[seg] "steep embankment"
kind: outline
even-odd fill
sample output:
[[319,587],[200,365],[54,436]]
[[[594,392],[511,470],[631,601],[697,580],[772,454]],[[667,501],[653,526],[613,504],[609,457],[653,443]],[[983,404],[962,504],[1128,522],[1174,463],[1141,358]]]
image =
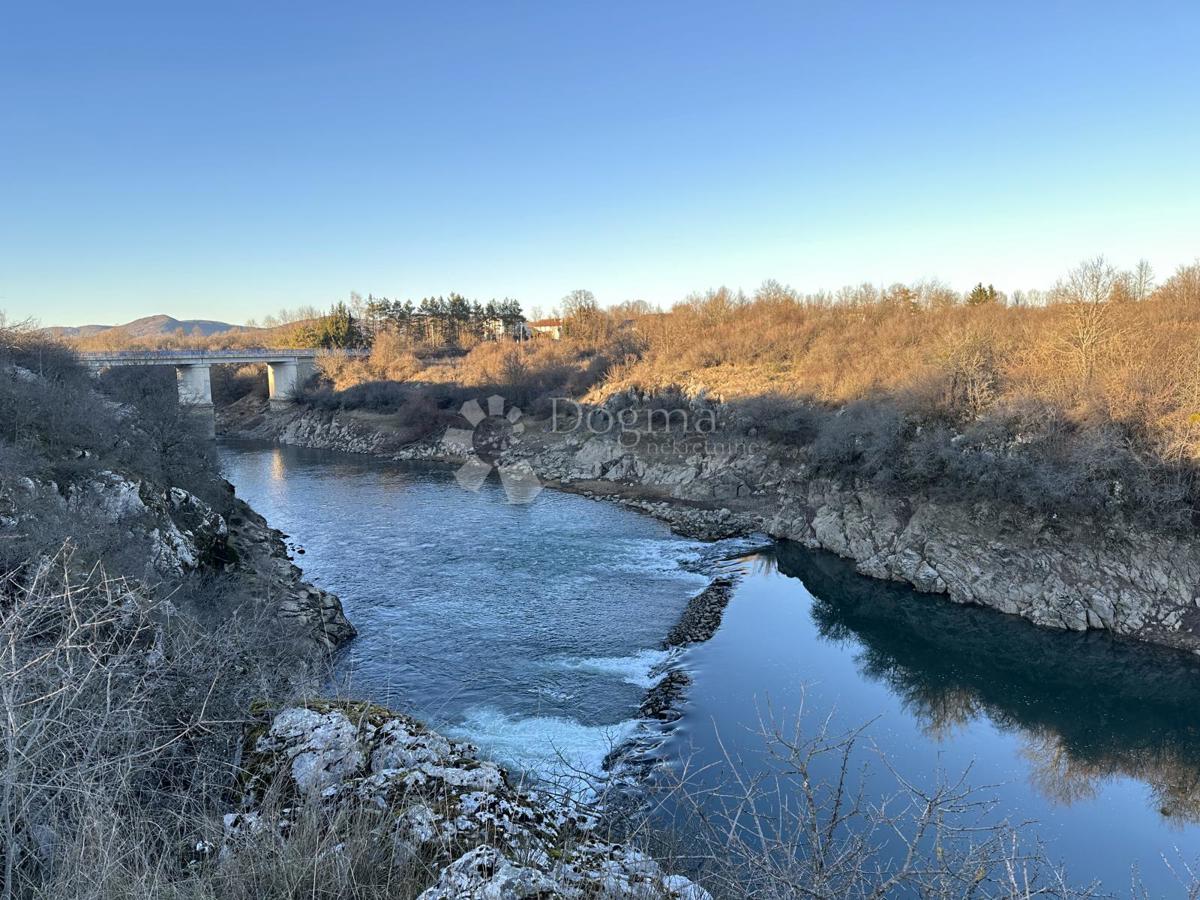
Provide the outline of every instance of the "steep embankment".
[[[0,536],[19,536],[55,517],[63,523],[62,530],[70,535],[88,535],[91,540],[145,562],[141,572],[133,573],[151,584],[190,575],[219,574],[232,578],[259,607],[257,612],[271,617],[282,631],[304,645],[323,650],[334,649],[356,633],[344,615],[338,598],[305,582],[299,569],[291,562],[283,536],[242,501],[232,497],[229,515],[221,515],[209,504],[180,487],[168,487],[143,478],[105,469],[63,482],[25,477],[0,478],[0,507],[8,513],[0,516]],[[101,549],[101,562],[114,552]]]
[[[784,447],[735,445],[690,448],[683,452],[644,440],[629,448],[610,435],[554,434],[528,427],[520,443],[503,456],[500,464],[527,463],[548,485],[615,498],[671,522],[679,530],[704,538],[755,530],[854,559],[863,574],[906,582],[922,591],[944,594],[950,601],[991,607],[1046,627],[1076,630],[1103,629],[1136,639],[1200,652],[1200,544],[1186,536],[1157,532],[1120,521],[1039,515],[997,502],[951,503],[923,494],[898,496],[870,487],[812,475]],[[245,401],[222,416],[227,433],[306,446],[408,459],[460,461],[471,451],[434,442],[405,446],[389,431],[387,417],[303,410],[272,417]]]

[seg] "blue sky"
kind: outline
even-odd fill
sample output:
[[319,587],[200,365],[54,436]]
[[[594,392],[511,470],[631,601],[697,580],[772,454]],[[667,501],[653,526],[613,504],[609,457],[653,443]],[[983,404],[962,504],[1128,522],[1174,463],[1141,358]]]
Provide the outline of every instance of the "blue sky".
[[665,304],[719,283],[751,290],[768,277],[808,290],[940,276],[958,289],[984,279],[1003,289],[1046,286],[1082,257],[1101,253],[1126,266],[1146,256],[1162,276],[1200,251],[1200,4],[983,4],[423,3],[65,3],[0,1],[0,310],[54,324],[121,321],[153,313],[243,321],[286,306],[327,304],[351,291],[413,297],[454,290],[482,298],[510,296],[546,310],[571,288],[588,287],[605,303],[638,298]]

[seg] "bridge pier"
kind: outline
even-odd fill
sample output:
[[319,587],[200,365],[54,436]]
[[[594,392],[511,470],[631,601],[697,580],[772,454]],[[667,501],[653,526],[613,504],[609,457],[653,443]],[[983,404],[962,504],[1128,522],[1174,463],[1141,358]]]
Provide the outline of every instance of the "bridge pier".
[[177,384],[180,405],[192,412],[208,436],[215,436],[215,414],[211,390],[211,364],[189,364],[176,366]]
[[293,401],[302,382],[300,375],[300,367],[296,359],[285,360],[267,363],[269,396],[269,404],[271,409],[277,411],[284,408]]

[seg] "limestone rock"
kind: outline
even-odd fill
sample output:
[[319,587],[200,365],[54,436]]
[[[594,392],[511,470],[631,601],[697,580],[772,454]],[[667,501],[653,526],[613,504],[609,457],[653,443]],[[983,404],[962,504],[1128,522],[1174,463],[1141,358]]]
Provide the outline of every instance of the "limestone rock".
[[281,623],[306,641],[313,641],[323,650],[332,650],[355,636],[355,629],[345,616],[339,598],[305,582],[301,570],[291,562],[282,533],[270,527],[262,517],[238,499],[229,521],[229,542],[237,554],[236,568],[259,585],[263,596],[272,602]]
[[634,848],[601,840],[591,832],[589,816],[547,803],[514,788],[496,764],[480,760],[472,746],[447,739],[410,718],[367,703],[316,701],[304,707],[289,707],[278,711],[249,733],[244,753],[240,808],[226,815],[226,853],[238,852],[239,838],[273,828],[284,834],[287,822],[265,821],[259,805],[270,788],[280,792],[286,815],[288,798],[324,804],[331,810],[352,811],[357,805],[385,813],[396,825],[379,836],[396,843],[398,851],[410,850],[434,859],[440,868],[435,882],[420,895],[424,900],[525,897],[710,899],[708,893],[685,877],[666,874],[652,858]]
[[163,488],[104,469],[85,480],[67,487],[67,508],[83,520],[123,529],[132,541],[146,541],[151,568],[160,574],[179,575],[196,569],[208,561],[224,543],[228,533],[225,519],[200,499],[179,487]]

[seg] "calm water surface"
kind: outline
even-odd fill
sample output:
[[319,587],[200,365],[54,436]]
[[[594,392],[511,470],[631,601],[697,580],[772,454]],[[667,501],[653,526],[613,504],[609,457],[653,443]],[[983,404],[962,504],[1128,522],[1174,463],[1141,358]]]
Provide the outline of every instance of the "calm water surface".
[[1189,658],[1092,634],[1058,634],[988,611],[965,608],[856,575],[846,561],[784,545],[733,564],[722,561],[738,544],[707,545],[673,536],[658,522],[603,502],[547,491],[529,506],[511,506],[495,481],[476,494],[461,490],[447,472],[316,451],[223,445],[223,467],[241,496],[307,551],[296,558],[312,581],[339,594],[361,636],[346,651],[337,674],[349,692],[393,704],[474,742],[504,763],[547,774],[568,763],[595,771],[611,745],[637,732],[636,710],[662,653],[656,648],[687,602],[715,572],[735,567],[742,576],[717,636],[680,657],[695,680],[666,752],[722,770],[715,732],[729,751],[754,766],[762,743],[750,733],[765,711],[784,724],[800,709],[848,728],[870,721],[865,740],[884,750],[900,774],[928,785],[936,767],[953,774],[970,767],[970,780],[998,802],[996,814],[1015,822],[1032,819],[1050,854],[1079,879],[1099,877],[1112,892],[1125,892],[1135,865],[1156,896],[1179,893],[1162,857],[1177,865],[1200,855],[1200,667]]

